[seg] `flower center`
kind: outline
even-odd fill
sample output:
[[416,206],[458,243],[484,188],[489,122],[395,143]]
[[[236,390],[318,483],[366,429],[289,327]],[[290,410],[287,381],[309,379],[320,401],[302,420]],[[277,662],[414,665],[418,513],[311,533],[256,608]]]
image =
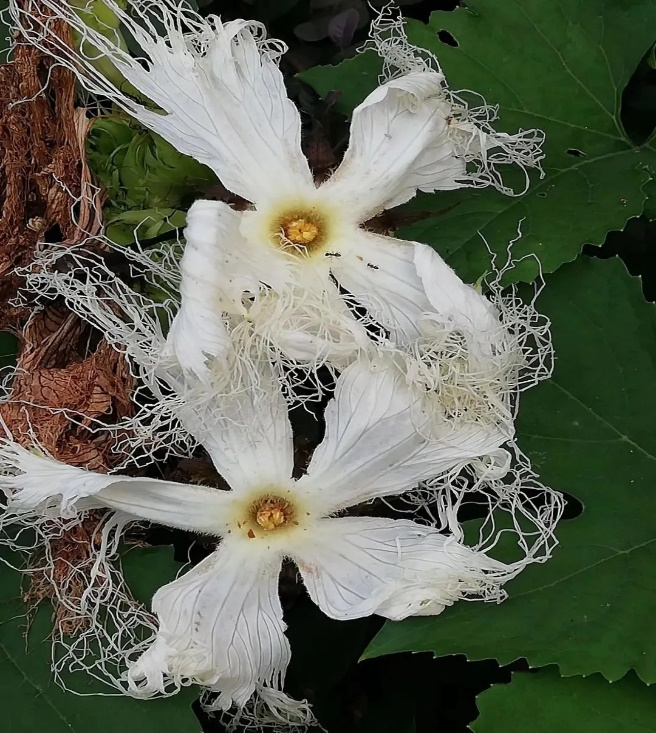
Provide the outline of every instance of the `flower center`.
[[287,525],[294,522],[295,511],[293,505],[288,501],[280,497],[272,496],[264,496],[257,500],[251,505],[250,512],[251,519],[261,528],[266,531],[274,531]]
[[315,240],[319,233],[319,227],[313,222],[301,217],[290,220],[282,225],[284,237],[294,244],[307,245]]
[[272,242],[278,247],[290,253],[303,256],[318,254],[322,251],[327,241],[328,226],[326,217],[310,206],[292,210],[288,209],[274,219],[271,227]]

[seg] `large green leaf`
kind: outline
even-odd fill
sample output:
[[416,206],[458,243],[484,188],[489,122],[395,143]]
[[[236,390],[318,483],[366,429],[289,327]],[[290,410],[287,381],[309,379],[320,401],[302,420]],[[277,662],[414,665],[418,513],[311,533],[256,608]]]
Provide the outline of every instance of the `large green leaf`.
[[476,733],[556,733],[563,730],[567,733],[656,733],[656,695],[653,690],[643,684],[632,674],[612,685],[599,675],[582,678],[562,679],[554,668],[546,668],[534,673],[514,673],[511,684],[495,686],[477,698],[481,717],[471,726]]
[[[20,597],[21,575],[0,561],[0,682],[6,707],[1,728],[4,733],[36,733],[40,731],[51,733],[87,733],[92,730],[100,730],[104,733],[161,733],[171,731],[178,733],[200,733],[200,725],[190,706],[198,694],[194,689],[188,689],[173,697],[162,700],[140,701],[125,697],[81,696],[66,692],[52,681],[50,673],[50,643],[48,639],[51,627],[50,611],[46,603],[42,604],[28,628],[25,617],[25,607]],[[97,689],[92,681],[76,674],[75,688],[81,691]],[[133,556],[130,562],[134,565],[137,556]]]
[[598,261],[584,258],[552,275],[539,302],[540,309],[552,319],[557,360],[553,379],[524,394],[517,426],[521,444],[546,483],[575,496],[584,504],[580,517],[562,523],[557,533],[561,543],[550,562],[529,568],[507,586],[511,598],[498,606],[460,602],[440,616],[386,624],[365,653],[369,657],[406,650],[433,650],[437,655],[464,653],[471,659],[495,657],[503,664],[525,656],[534,667],[557,663],[565,676],[601,672],[610,680],[619,679],[632,667],[645,682],[656,682],[656,630],[653,620],[656,598],[654,571],[656,560],[656,432],[653,425],[656,412],[656,309],[643,301],[639,280],[630,277],[619,260]]
[[[489,189],[474,191],[467,189],[416,198],[411,208],[446,213],[402,229],[399,236],[429,243],[444,255],[461,275],[472,282],[489,268],[489,256],[480,231],[495,252],[505,253],[509,241],[515,237],[519,220],[523,219],[521,240],[513,248],[516,257],[529,253],[538,254],[544,272],[552,272],[564,263],[573,260],[586,242],[601,244],[609,230],[622,229],[627,219],[641,213],[645,197],[641,189],[649,177],[643,166],[656,160],[649,144],[639,150],[627,137],[618,119],[622,92],[641,59],[656,38],[656,4],[650,0],[572,0],[564,4],[539,0],[477,0],[451,13],[434,12],[428,25],[412,20],[406,24],[410,41],[437,54],[452,88],[470,89],[485,96],[489,103],[501,105],[498,129],[511,132],[536,127],[546,131],[545,179],[538,181],[535,176],[528,194],[512,199]],[[322,94],[341,89],[341,110],[348,113],[375,85],[380,63],[373,54],[365,54],[334,67],[316,67],[301,75]],[[515,279],[532,279],[538,270],[534,260],[525,260],[510,275]],[[445,29],[457,40],[458,48],[443,44],[436,34]]]

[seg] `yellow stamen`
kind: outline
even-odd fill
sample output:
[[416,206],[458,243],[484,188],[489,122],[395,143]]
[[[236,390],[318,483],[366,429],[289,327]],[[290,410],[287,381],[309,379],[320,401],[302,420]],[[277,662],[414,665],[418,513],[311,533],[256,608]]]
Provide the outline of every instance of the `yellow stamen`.
[[267,531],[271,531],[279,528],[293,521],[294,515],[294,507],[287,501],[279,497],[267,496],[254,503],[251,510],[251,515],[259,527]]
[[307,245],[315,240],[319,233],[319,227],[314,223],[301,217],[292,219],[283,224],[283,233],[285,238],[294,244]]

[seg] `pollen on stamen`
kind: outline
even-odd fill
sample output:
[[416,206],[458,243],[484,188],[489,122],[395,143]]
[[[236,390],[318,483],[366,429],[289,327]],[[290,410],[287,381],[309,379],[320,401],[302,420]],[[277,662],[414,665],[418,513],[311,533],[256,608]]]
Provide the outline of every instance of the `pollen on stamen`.
[[285,499],[275,496],[263,496],[252,504],[249,512],[251,520],[261,529],[268,532],[283,528],[289,524],[298,524],[295,520],[295,509],[292,503]]
[[319,227],[314,223],[303,218],[293,219],[283,226],[283,231],[285,238],[296,244],[308,244],[315,240],[319,233]]
[[307,256],[315,254],[322,250],[327,240],[327,226],[325,218],[312,209],[306,210],[300,210],[287,211],[275,219],[272,229],[273,241],[281,248],[298,255]]

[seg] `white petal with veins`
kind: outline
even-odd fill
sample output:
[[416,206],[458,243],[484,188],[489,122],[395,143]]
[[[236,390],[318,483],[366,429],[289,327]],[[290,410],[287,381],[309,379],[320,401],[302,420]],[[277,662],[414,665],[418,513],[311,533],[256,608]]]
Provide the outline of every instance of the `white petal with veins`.
[[[31,4],[12,3],[11,9],[15,22],[25,28],[25,38],[49,55],[53,55],[75,73],[86,90],[109,98],[146,126],[158,133],[179,150],[212,168],[228,189],[252,202],[267,200],[271,193],[296,192],[314,188],[307,161],[300,148],[300,114],[287,96],[282,75],[276,61],[285,49],[281,42],[265,43],[265,28],[260,23],[236,20],[223,24],[215,15],[205,20],[189,7],[170,0],[147,3],[132,2],[125,11],[115,0],[103,1],[128,30],[142,50],[143,64],[117,43],[84,23],[65,0],[39,0],[39,9],[31,13]],[[54,34],[37,20],[43,16],[43,8],[50,9],[69,23],[89,49],[95,46],[140,93],[162,108],[163,112],[139,103],[111,82],[87,59],[70,49]],[[166,34],[160,35],[161,24]]]
[[393,341],[398,344],[407,344],[421,335],[419,324],[422,314],[433,309],[425,293],[422,280],[419,276],[414,261],[414,243],[360,231],[353,235],[353,253],[333,262],[332,271],[341,286],[350,293],[359,304],[366,308],[370,316],[388,330]]
[[467,339],[470,352],[474,358],[491,358],[502,353],[506,336],[495,308],[482,294],[473,287],[464,283],[458,276],[430,246],[415,242],[415,263],[416,269],[423,283],[425,292],[439,321],[450,324],[462,332]]
[[466,172],[465,160],[455,156],[455,147],[449,136],[449,121],[450,107],[442,92],[444,76],[435,72],[414,72],[385,83],[372,92],[353,112],[349,146],[337,171],[319,190],[333,200],[339,200],[358,221],[364,221],[379,212],[399,205],[411,199],[419,190],[428,192],[453,189],[466,185],[463,180]]
[[328,269],[293,268],[291,272],[296,282],[275,294],[264,294],[251,305],[249,312],[251,327],[255,334],[292,361],[311,366],[317,366],[327,362],[338,368],[343,368],[356,358],[359,351],[370,348],[370,338],[362,323],[356,319],[330,278]]
[[176,686],[193,683],[202,685],[219,694],[216,707],[227,710],[233,705],[243,708],[261,684],[280,690],[290,658],[289,644],[284,634],[285,628],[278,592],[278,581],[282,560],[280,556],[258,551],[256,544],[232,543],[224,541],[217,550],[181,577],[159,589],[153,599],[152,608],[159,618],[159,632],[153,645],[135,662],[128,673],[132,694],[146,697],[166,690],[172,682]]
[[246,314],[245,297],[257,295],[268,284],[280,289],[288,279],[286,263],[273,248],[253,247],[240,234],[241,214],[222,202],[197,200],[188,211],[185,233],[186,243],[181,263],[181,305],[171,327],[167,342],[167,349],[174,354],[182,366],[205,380],[208,376],[208,358],[223,360],[231,354],[232,346],[224,319],[225,314]]
[[254,487],[270,485],[288,486],[293,468],[293,446],[291,429],[281,385],[271,365],[265,361],[251,361],[247,356],[228,363],[213,384],[214,393],[201,383],[195,391],[186,393],[175,412],[185,427],[207,450],[218,472],[234,491],[250,490]]
[[421,481],[438,475],[498,448],[507,438],[498,428],[470,422],[437,422],[422,412],[423,394],[407,385],[402,374],[390,363],[362,358],[345,370],[338,380],[334,398],[327,406],[324,414],[326,427],[324,439],[314,452],[305,476],[299,480],[299,485],[321,496],[327,514],[377,497],[401,493],[414,487]]
[[36,454],[11,441],[6,441],[0,445],[0,463],[4,473],[0,477],[0,488],[8,498],[8,511],[15,513],[35,512],[53,517],[70,518],[87,509],[108,508],[123,512],[133,517],[196,532],[218,535],[222,533],[234,499],[231,493],[205,487],[147,478],[137,478],[118,475],[96,473],[62,463],[46,456]]
[[310,596],[327,616],[340,620],[358,618],[375,613],[393,620],[399,620],[412,615],[436,615],[462,597],[479,596],[498,599],[502,596],[501,583],[510,569],[480,552],[475,552],[431,528],[408,521],[374,518],[349,517],[323,520],[313,533],[311,542],[305,544],[298,556],[294,556]]

